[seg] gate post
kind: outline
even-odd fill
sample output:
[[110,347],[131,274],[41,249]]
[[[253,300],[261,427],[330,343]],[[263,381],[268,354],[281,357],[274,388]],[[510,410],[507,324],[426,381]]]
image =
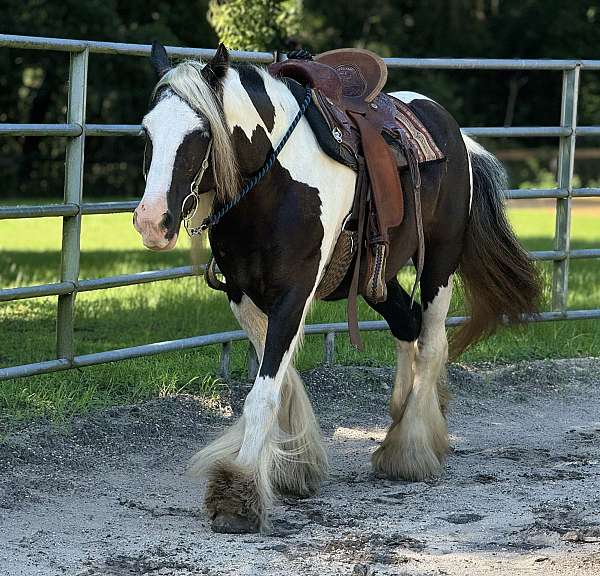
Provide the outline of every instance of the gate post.
[[61,264],[60,281],[73,283],[73,292],[58,296],[58,305],[56,331],[57,357],[72,360],[74,353],[74,306],[79,273],[80,257],[81,207],[83,185],[87,78],[89,51],[86,47],[83,51],[71,53],[70,58],[68,100],[67,122],[81,126],[81,134],[69,139],[66,150],[64,194],[64,204],[77,204],[78,210],[75,215],[63,217]]
[[578,63],[574,68],[563,72],[562,100],[561,105],[561,126],[571,129],[569,135],[559,137],[559,157],[557,181],[558,188],[567,190],[567,197],[557,199],[554,250],[564,252],[564,257],[554,261],[552,285],[552,309],[562,312],[566,311],[568,298],[568,285],[570,238],[572,191],[572,183],[575,154],[580,65]]

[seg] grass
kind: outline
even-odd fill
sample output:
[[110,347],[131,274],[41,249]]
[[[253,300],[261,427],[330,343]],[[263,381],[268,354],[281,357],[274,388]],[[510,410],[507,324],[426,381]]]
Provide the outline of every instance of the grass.
[[[55,420],[68,420],[72,415],[107,405],[139,401],[151,397],[178,392],[213,394],[221,383],[216,377],[220,347],[211,347],[8,381],[0,383],[0,430],[37,416],[46,416]],[[230,311],[225,296],[206,287],[202,279],[186,278],[171,281],[78,294],[76,311],[76,352],[80,354],[239,328]],[[162,254],[144,250],[127,214],[84,216],[82,234],[81,279],[190,264],[186,241],[173,252]],[[600,324],[596,321],[571,321],[537,324],[503,331],[465,353],[461,359],[465,361],[511,361],[536,358],[600,355]],[[0,287],[20,286],[58,281],[60,261],[60,219],[43,218],[34,220],[8,220],[0,223]],[[54,353],[56,298],[40,298],[0,304],[0,366],[7,366],[51,359]],[[510,211],[512,222],[527,247],[536,250],[551,249],[554,229],[554,210],[542,208],[517,208]],[[392,337],[386,333],[368,333],[363,335],[367,351],[362,354],[350,347],[346,336],[336,338],[336,361],[342,364],[394,365],[395,359]],[[569,307],[578,309],[600,307],[600,263],[596,260],[571,262]],[[574,248],[600,247],[600,211],[593,209],[573,211],[572,242]],[[308,322],[332,322],[345,319],[345,303],[318,303],[312,307]],[[323,340],[316,336],[307,338],[297,362],[301,369],[313,368],[322,361]],[[232,357],[232,372],[239,374],[245,370],[246,343],[234,343]],[[362,302],[359,312],[361,319],[379,319],[371,309]],[[458,314],[461,310],[460,295],[455,295],[451,313]],[[540,265],[547,281],[551,273],[551,262]],[[411,286],[410,272],[402,272],[404,286]]]

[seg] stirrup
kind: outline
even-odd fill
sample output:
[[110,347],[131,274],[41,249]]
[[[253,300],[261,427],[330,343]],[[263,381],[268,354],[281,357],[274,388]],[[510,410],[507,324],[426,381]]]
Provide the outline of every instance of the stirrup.
[[375,303],[387,301],[387,288],[385,280],[385,275],[387,255],[387,245],[384,243],[378,243],[371,247],[374,253],[371,260],[373,263],[372,267],[368,270],[364,294],[366,299]]

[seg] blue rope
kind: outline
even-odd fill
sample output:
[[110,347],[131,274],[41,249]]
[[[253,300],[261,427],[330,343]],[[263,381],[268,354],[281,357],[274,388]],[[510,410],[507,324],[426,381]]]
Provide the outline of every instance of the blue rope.
[[286,133],[276,148],[271,152],[262,168],[246,182],[239,194],[227,203],[219,210],[203,220],[199,227],[190,229],[190,235],[196,235],[218,223],[222,217],[237,205],[265,176],[269,172],[278,156],[281,151],[289,139],[291,135],[305,113],[312,99],[312,91],[309,86],[306,90],[306,96],[300,107],[299,111],[290,125]]

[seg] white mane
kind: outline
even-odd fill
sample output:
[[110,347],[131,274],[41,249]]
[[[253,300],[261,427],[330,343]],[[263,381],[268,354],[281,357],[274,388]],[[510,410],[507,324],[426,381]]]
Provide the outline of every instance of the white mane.
[[196,111],[205,116],[209,123],[212,139],[211,163],[216,184],[216,190],[219,200],[224,202],[229,200],[237,194],[239,181],[239,171],[231,136],[226,123],[216,94],[201,74],[204,64],[194,60],[187,60],[170,69],[159,81],[155,87],[153,97],[161,87],[168,87]]

